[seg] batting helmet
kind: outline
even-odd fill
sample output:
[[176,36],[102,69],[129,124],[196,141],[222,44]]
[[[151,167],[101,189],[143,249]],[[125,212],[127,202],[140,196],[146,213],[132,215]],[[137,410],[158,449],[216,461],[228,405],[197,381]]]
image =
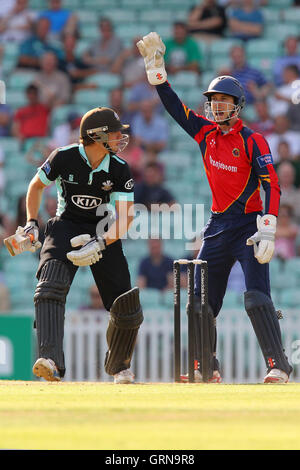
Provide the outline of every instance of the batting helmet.
[[122,124],[118,115],[113,109],[106,107],[98,107],[90,110],[82,117],[80,125],[80,138],[82,142],[88,143],[94,141],[99,142],[103,144],[110,150],[108,146],[108,132],[116,132],[125,130],[129,128],[129,124]]

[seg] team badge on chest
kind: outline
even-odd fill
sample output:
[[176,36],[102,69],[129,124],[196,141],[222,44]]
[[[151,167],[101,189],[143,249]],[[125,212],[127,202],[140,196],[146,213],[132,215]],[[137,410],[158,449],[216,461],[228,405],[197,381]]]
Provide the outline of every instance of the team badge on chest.
[[238,148],[234,148],[232,151],[232,155],[235,157],[239,157],[240,155],[240,150]]
[[113,184],[114,183],[109,180],[108,180],[102,183],[102,190],[107,191],[111,190],[113,185]]

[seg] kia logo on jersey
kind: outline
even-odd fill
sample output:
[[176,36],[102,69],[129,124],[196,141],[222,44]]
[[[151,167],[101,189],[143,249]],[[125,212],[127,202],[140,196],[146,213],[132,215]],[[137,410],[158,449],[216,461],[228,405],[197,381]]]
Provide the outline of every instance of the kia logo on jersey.
[[71,199],[74,204],[78,207],[82,209],[93,209],[99,206],[102,202],[102,198],[86,195],[73,195]]

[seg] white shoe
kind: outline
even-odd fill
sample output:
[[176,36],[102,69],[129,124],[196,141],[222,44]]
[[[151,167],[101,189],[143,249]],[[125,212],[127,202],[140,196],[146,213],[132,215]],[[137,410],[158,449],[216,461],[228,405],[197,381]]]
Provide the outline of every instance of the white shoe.
[[35,363],[33,367],[33,372],[37,377],[41,377],[48,381],[62,381],[54,361],[51,359],[39,358]]
[[114,383],[117,384],[130,384],[134,383],[134,374],[128,369],[126,369],[114,374]]
[[275,369],[271,369],[269,373],[266,375],[264,379],[264,383],[287,383],[289,379],[289,376],[283,371],[279,369],[273,368]]

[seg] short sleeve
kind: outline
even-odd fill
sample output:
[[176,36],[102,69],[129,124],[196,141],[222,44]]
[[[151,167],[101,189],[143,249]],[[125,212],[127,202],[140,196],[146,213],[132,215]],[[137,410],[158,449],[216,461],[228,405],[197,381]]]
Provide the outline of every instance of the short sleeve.
[[[128,164],[124,161],[120,160],[122,162],[121,169],[118,176],[116,181],[114,183],[113,191],[110,196],[110,202],[121,201],[134,201],[134,191],[133,193],[134,186],[134,182],[130,168]],[[118,158],[117,156],[112,158]]]
[[48,186],[49,185],[58,178],[59,174],[59,158],[60,160],[58,148],[57,150],[56,148],[49,156],[42,166],[38,168],[37,174],[42,182],[43,183]]

